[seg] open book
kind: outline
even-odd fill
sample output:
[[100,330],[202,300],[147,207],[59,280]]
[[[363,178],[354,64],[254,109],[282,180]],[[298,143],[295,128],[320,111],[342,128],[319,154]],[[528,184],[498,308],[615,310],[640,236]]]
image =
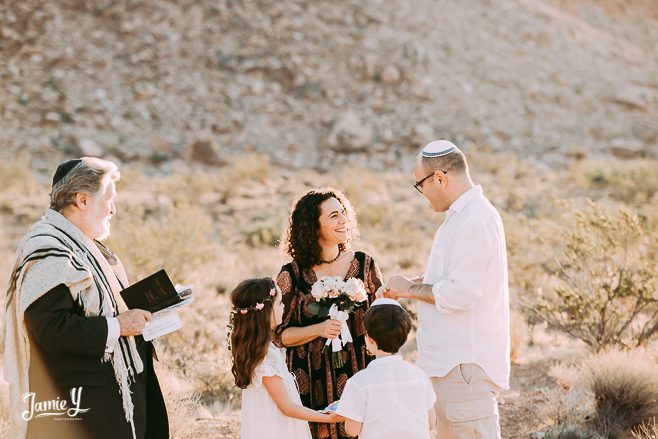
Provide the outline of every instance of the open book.
[[141,280],[121,291],[121,295],[128,308],[146,310],[152,313],[152,319],[147,323],[142,335],[145,340],[149,341],[160,336],[173,332],[181,328],[182,324],[177,309],[193,302],[193,291],[191,286],[175,287],[165,270],[161,270]]

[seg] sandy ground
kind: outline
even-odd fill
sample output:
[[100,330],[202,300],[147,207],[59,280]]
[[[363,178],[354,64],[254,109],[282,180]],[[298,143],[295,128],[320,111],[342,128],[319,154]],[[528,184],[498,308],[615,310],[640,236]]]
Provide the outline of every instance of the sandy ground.
[[[521,358],[520,363],[512,366],[510,389],[499,396],[499,406],[501,422],[502,437],[507,439],[528,438],[530,433],[540,430],[548,425],[552,421],[546,417],[549,390],[557,388],[557,383],[549,374],[551,367],[560,361],[578,352],[578,348],[553,345],[556,349],[551,349],[550,344],[528,348],[528,353]],[[217,438],[239,438],[240,418],[238,411],[212,419],[201,419],[197,420],[199,437],[204,439]]]

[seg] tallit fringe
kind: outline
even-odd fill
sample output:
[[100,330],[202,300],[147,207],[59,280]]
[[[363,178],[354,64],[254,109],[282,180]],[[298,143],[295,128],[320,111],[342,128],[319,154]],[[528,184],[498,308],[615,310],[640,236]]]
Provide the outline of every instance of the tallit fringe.
[[130,376],[122,355],[117,354],[112,356],[116,380],[119,385],[120,393],[122,397],[123,407],[126,419],[126,421],[130,424],[133,438],[136,439],[136,435],[133,416],[134,410],[134,405],[131,398],[130,383],[131,378]]

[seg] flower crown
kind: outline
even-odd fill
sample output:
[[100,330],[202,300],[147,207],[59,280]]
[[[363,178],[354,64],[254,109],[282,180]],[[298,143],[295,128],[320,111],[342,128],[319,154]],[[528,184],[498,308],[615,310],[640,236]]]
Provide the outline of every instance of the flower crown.
[[247,314],[250,310],[258,311],[263,310],[265,302],[272,302],[272,298],[277,295],[277,291],[274,285],[269,292],[269,296],[261,302],[256,303],[256,305],[249,307],[240,307],[232,306],[229,317],[229,322],[227,326],[228,330],[227,335],[227,347],[230,352],[232,350],[231,341],[231,334],[233,331],[235,315],[240,314]]
[[272,298],[277,294],[276,288],[272,287],[269,292],[269,297],[266,298],[261,302],[256,303],[254,306],[248,307],[239,307],[233,306],[230,313],[235,314],[239,313],[242,314],[247,314],[251,310],[258,311],[263,309],[265,302],[272,302]]

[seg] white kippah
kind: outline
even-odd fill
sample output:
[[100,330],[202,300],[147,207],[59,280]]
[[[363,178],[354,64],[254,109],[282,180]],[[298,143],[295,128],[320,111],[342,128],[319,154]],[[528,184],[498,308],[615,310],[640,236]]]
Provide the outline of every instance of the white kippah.
[[437,140],[426,144],[421,153],[421,156],[431,158],[438,157],[446,155],[457,150],[457,148],[452,142],[445,140]]
[[396,300],[389,298],[378,298],[369,306],[386,305],[396,305],[402,307],[397,300]]

